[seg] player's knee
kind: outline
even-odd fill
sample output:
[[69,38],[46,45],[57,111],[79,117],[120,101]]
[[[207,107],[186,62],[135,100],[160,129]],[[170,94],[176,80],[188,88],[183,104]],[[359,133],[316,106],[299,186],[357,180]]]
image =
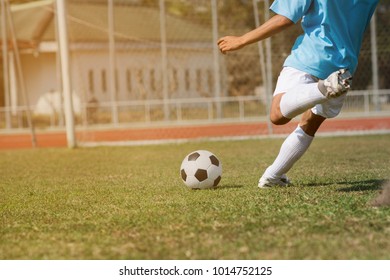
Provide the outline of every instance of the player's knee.
[[271,111],[270,115],[270,119],[273,124],[278,125],[280,119],[279,114],[274,113],[276,112]]
[[289,119],[285,117],[279,112],[271,112],[270,117],[271,122],[276,125],[282,125],[287,123],[292,119]]
[[281,112],[280,106],[281,98],[283,97],[284,93],[279,94],[275,95],[272,101],[271,107],[270,118],[271,122],[276,125],[282,125],[288,123],[291,119],[284,117],[282,113]]

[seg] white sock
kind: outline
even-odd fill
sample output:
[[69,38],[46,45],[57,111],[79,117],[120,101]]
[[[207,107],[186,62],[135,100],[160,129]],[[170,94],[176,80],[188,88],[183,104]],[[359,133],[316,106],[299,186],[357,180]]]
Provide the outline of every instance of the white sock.
[[292,167],[301,157],[308,149],[314,137],[308,135],[298,126],[285,140],[281,147],[278,155],[272,165],[267,168],[263,176],[267,178],[271,178],[275,179],[287,173]]
[[315,105],[325,102],[327,99],[321,92],[318,88],[317,83],[307,84],[301,85],[289,90],[285,93],[281,99],[280,104],[280,109],[283,116],[287,118],[291,119],[300,114],[311,108]]

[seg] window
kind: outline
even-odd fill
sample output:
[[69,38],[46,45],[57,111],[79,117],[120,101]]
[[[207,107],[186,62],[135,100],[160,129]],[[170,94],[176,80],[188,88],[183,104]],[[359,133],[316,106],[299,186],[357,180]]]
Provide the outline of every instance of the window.
[[187,91],[190,90],[190,73],[189,69],[186,69],[185,72],[185,88]]
[[213,92],[213,84],[214,80],[213,73],[211,69],[208,69],[207,72],[207,79],[208,89],[209,93]]
[[132,89],[132,80],[131,73],[130,69],[127,69],[126,72],[126,78],[127,92],[130,93],[131,93]]
[[88,85],[89,91],[92,95],[94,92],[94,74],[93,70],[89,70],[88,75]]
[[155,75],[155,71],[156,70],[152,69],[150,71],[150,87],[152,91],[156,91],[156,86]]
[[106,93],[107,91],[107,77],[106,70],[103,69],[101,72],[101,85],[103,93]]
[[201,92],[202,88],[202,77],[201,73],[202,74],[200,69],[197,69],[196,72],[196,88],[198,92]]

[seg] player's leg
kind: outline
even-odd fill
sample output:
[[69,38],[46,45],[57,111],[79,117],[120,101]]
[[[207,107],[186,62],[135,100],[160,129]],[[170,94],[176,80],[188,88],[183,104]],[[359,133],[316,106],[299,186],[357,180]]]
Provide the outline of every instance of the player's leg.
[[264,188],[275,186],[285,186],[290,183],[286,175],[286,174],[308,149],[313,139],[316,132],[326,118],[315,114],[311,110],[307,110],[302,116],[301,120],[298,126],[285,140],[281,147],[278,155],[272,165],[268,167],[262,177],[260,178],[258,186]]
[[340,112],[342,108],[346,95],[345,94],[338,97],[330,99],[322,104],[319,104],[304,113],[297,128],[288,136],[282,145],[279,154],[271,166],[267,168],[262,177],[260,178],[258,186],[260,187],[285,186],[290,183],[286,175],[286,174],[308,149],[317,131],[325,119],[336,117]]
[[282,71],[278,79],[273,99],[272,100],[270,117],[272,124],[281,125],[288,123],[291,119],[317,104],[324,102],[328,100],[318,88],[318,80],[311,75],[287,66]]
[[280,102],[285,93],[277,93],[279,94],[275,94],[272,100],[270,114],[270,119],[273,124],[278,125],[282,125],[287,123],[292,120],[290,119],[292,118],[287,118],[282,115],[280,107]]
[[313,110],[307,110],[307,111],[303,113],[301,119],[299,123],[299,125],[304,132],[308,135],[312,137],[314,137],[321,124],[327,119],[324,117],[313,113]]
[[268,167],[259,181],[259,187],[269,187],[277,185],[285,185],[289,184],[286,174],[308,149],[312,141],[317,130],[326,118],[332,118],[338,115],[342,107],[346,92],[349,88],[351,79],[350,75],[345,75],[344,71],[337,71],[332,74],[324,81],[319,82],[312,76],[308,74],[290,67],[286,67],[282,71],[278,79],[271,108],[271,119],[274,124],[284,124],[288,122],[297,115],[305,111],[298,126],[286,139],[282,145],[279,153],[273,164]]
[[[290,86],[287,90],[277,92],[278,86],[272,102],[270,118],[273,124],[281,125],[289,122],[291,119],[318,104],[324,103],[331,99],[345,94],[350,87],[351,79],[352,78],[349,72],[345,70],[340,70],[333,73],[325,80],[316,80],[313,76],[291,68],[285,68],[282,72],[278,80],[278,84],[284,82],[288,85],[292,83],[288,79],[298,78],[300,83],[294,86]],[[281,85],[279,89],[283,89]]]

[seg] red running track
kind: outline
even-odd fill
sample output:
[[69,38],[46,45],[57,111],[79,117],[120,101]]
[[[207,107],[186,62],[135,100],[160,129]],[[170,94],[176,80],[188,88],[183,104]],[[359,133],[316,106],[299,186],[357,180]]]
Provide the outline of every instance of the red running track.
[[[132,128],[76,131],[77,140],[81,142],[96,142],[135,141],[172,140],[223,137],[254,136],[268,135],[268,131],[267,124],[263,122],[253,122],[249,123],[231,123],[203,125],[179,126],[156,127],[146,128]],[[321,127],[318,133],[358,132],[363,131],[390,131],[390,117],[373,117],[371,118],[337,119],[327,120]],[[0,134],[0,149],[11,149],[32,148],[31,135],[27,133],[19,134]],[[38,132],[36,136],[37,143],[37,147],[67,147],[65,130],[64,132]],[[280,134],[288,134],[297,126],[297,122],[292,122],[283,126],[273,126],[273,133],[277,135]]]

